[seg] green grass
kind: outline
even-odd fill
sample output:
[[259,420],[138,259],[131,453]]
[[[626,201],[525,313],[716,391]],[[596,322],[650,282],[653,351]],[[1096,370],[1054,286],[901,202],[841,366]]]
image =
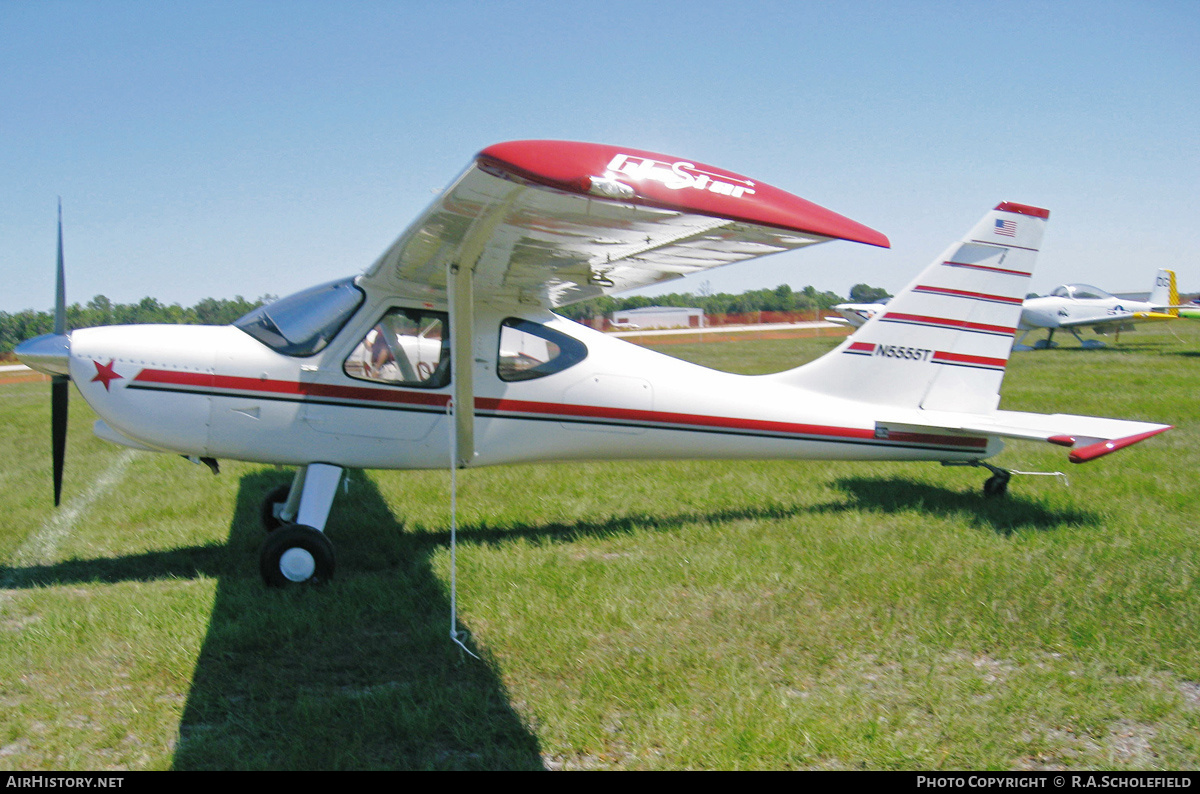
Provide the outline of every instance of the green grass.
[[[1123,335],[1120,348],[1083,352],[1073,348],[1015,354],[1005,384],[1004,409],[1095,414],[1173,423],[1176,430],[1095,462],[1073,467],[1054,446],[1013,443],[994,462],[1023,471],[1065,471],[1069,478],[1015,476],[1003,501],[980,497],[983,472],[932,464],[656,462],[511,467],[460,472],[459,611],[478,662],[449,642],[448,474],[440,472],[354,472],[327,528],[338,549],[338,576],[326,589],[267,592],[257,576],[259,499],[290,471],[225,461],[219,478],[174,456],[128,453],[92,437],[88,407],[74,397],[63,509],[49,508],[48,389],[43,383],[0,384],[0,556],[0,769],[229,769],[542,768],[1191,769],[1200,764],[1200,535],[1196,528],[1200,366],[1200,323],[1182,322]],[[664,352],[729,370],[763,373],[815,358],[836,338],[663,346]]]

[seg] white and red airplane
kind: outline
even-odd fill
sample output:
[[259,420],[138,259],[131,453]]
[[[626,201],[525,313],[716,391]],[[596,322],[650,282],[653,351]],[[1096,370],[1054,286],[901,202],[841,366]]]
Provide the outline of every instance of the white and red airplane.
[[857,329],[861,327],[870,319],[885,309],[886,305],[890,299],[885,299],[871,303],[846,303],[838,304],[832,307],[838,314],[825,316],[825,321]]
[[1037,439],[1072,448],[1071,461],[1086,462],[1169,429],[1166,425],[1060,414],[1048,415],[997,410],[999,390],[1048,212],[1011,202],[997,206],[846,341],[817,361],[773,375],[747,376],[717,372],[620,341],[552,314],[556,306],[772,253],[837,239],[887,247],[883,234],[778,189],[724,170],[651,152],[585,143],[522,140],[488,147],[364,274],[320,285],[259,308],[230,326],[115,326],[67,331],[62,327],[61,222],[57,332],[25,342],[16,351],[24,362],[52,375],[56,503],[61,480],[67,377],[100,416],[94,431],[103,438],[135,448],[184,454],[211,464],[222,458],[297,466],[293,484],[266,497],[261,572],[269,585],[325,581],[333,575],[334,551],[323,531],[343,469],[465,467],[554,460],[655,458],[917,460],[984,466],[992,472],[984,493],[1004,494],[1010,473],[982,461],[1003,449],[1002,438]]
[[[1090,328],[1097,334],[1116,333],[1119,341],[1119,332],[1133,330],[1137,323],[1179,319],[1180,308],[1175,271],[1161,268],[1156,273],[1153,287],[1147,301],[1121,299],[1094,286],[1083,284],[1067,284],[1059,286],[1048,295],[1025,299],[1017,329],[1025,332],[1015,344],[1014,350],[1046,349],[1058,346],[1052,339],[1056,330],[1063,329],[1071,333],[1086,350],[1105,347],[1101,340],[1085,339],[1079,334],[1079,329]],[[1036,329],[1048,329],[1047,337],[1031,346],[1023,344],[1026,337]]]

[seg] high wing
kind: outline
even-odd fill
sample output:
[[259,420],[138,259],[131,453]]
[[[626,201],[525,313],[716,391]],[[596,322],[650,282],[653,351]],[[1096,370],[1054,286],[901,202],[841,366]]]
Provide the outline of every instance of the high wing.
[[519,141],[495,145],[481,151],[470,165],[361,277],[362,283],[393,291],[431,297],[445,295],[449,267],[470,267],[476,297],[555,307],[602,295],[669,280],[717,266],[836,239],[890,247],[884,235],[794,195],[725,170],[656,153],[606,145],[558,141]]

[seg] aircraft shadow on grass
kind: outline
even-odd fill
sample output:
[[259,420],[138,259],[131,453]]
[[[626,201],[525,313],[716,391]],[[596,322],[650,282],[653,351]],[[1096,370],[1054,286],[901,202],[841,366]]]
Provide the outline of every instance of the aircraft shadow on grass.
[[[258,523],[260,499],[281,481],[278,472],[262,471],[242,477],[228,542],[110,559],[74,560],[52,565],[0,569],[0,577],[11,587],[205,577],[218,579],[215,601],[182,718],[173,765],[175,769],[542,769],[540,746],[513,708],[494,665],[465,660],[449,641],[449,593],[434,573],[431,557],[448,544],[448,533],[406,533],[369,477],[354,478],[354,510],[334,510],[327,529],[340,547],[338,579],[321,590],[264,591],[255,563],[263,532]],[[1017,496],[986,503],[977,493],[960,493],[907,480],[854,477],[835,482],[853,501],[818,505],[748,507],[705,513],[625,515],[607,521],[552,524],[526,528],[462,527],[461,544],[500,544],[518,538],[562,541],[676,527],[686,523],[781,518],[807,513],[834,513],[866,508],[891,512],[918,509],[940,515],[970,515],[1000,533],[1099,521],[1087,513],[1056,511]]]
[[1100,516],[1086,511],[1050,508],[1036,500],[1011,493],[1002,498],[990,499],[973,492],[962,492],[899,477],[885,478],[856,476],[838,479],[832,484],[851,498],[850,502],[839,502],[813,507],[814,512],[836,513],[865,509],[890,513],[919,511],[933,516],[967,518],[974,526],[985,527],[1003,536],[1024,530],[1047,531],[1067,526],[1095,526],[1101,523]]
[[260,500],[283,479],[270,470],[242,476],[227,544],[195,546],[109,559],[73,560],[51,565],[0,568],[0,581],[10,588],[89,583],[208,577],[217,579],[215,598],[183,712],[173,763],[174,769],[541,769],[543,765],[538,743],[515,712],[493,665],[467,660],[449,640],[449,594],[434,573],[430,557],[444,546],[444,538],[404,532],[369,478],[357,477],[351,492],[356,510],[335,511],[328,528],[334,538],[342,537],[338,577],[326,588],[265,591],[256,564],[264,533],[258,521]]
[[356,509],[335,511],[327,528],[333,538],[341,537],[338,579],[322,590],[264,591],[255,562],[264,533],[258,522],[260,500],[281,481],[278,473],[266,471],[242,477],[229,543],[228,569],[222,577],[182,719],[175,769],[541,769],[539,745],[512,707],[494,666],[468,660],[449,642],[449,594],[432,570],[431,557],[440,547],[421,534],[405,533],[370,479],[358,476],[351,492]]

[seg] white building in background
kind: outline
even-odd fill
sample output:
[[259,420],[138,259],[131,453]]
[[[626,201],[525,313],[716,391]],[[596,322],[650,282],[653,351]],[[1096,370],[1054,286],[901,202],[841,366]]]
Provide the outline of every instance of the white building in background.
[[704,328],[704,311],[698,308],[652,306],[613,312],[611,320],[614,326],[619,328],[642,329],[667,328]]

